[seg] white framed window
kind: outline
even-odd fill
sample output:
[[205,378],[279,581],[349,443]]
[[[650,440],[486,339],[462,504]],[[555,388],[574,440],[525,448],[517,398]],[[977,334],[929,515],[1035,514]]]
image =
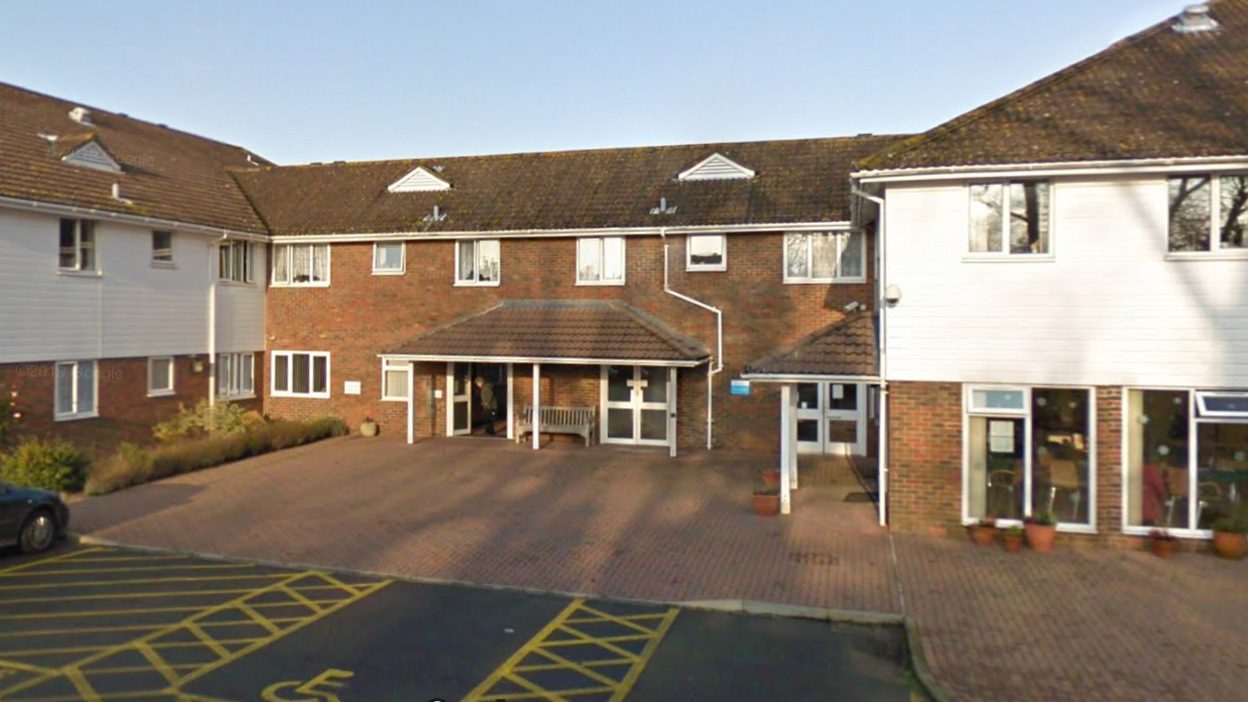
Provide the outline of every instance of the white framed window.
[[274,258],[272,266],[272,285],[277,286],[291,286],[324,287],[330,285],[330,248],[328,244],[283,244],[274,246]]
[[54,420],[59,421],[89,418],[98,416],[97,402],[98,382],[96,361],[67,361],[55,363]]
[[411,370],[410,362],[387,359],[383,359],[382,366],[382,400],[399,400],[406,401],[408,397],[409,374]]
[[374,245],[372,271],[376,275],[395,275],[405,273],[405,242],[376,242]]
[[723,271],[727,269],[726,256],[726,237],[720,233],[711,235],[689,235],[687,242],[687,271]]
[[274,351],[272,357],[272,396],[330,398],[330,353],[324,352]]
[[254,247],[253,242],[233,240],[229,240],[218,245],[218,280],[242,283],[252,283],[254,274]]
[[1008,523],[1043,514],[1052,514],[1062,531],[1089,532],[1095,531],[1095,394],[1091,388],[965,386],[964,402],[963,521],[992,518]]
[[247,399],[255,396],[254,381],[254,353],[231,353],[219,355],[217,369],[218,394],[221,398],[229,400],[236,399]]
[[151,232],[151,261],[154,266],[163,267],[172,267],[174,262],[173,253],[173,232],[156,230]]
[[455,285],[466,286],[496,286],[500,284],[501,268],[501,252],[500,241],[496,239],[485,239],[481,240],[461,240],[456,242],[456,270]]
[[1169,227],[1168,234],[1168,250],[1173,253],[1213,253],[1248,249],[1248,239],[1245,235],[1248,228],[1248,176],[1198,174],[1168,178]]
[[1051,253],[1050,233],[1051,227],[1051,182],[1043,180],[1025,180],[969,184],[969,225],[968,252],[973,255],[997,256],[1024,255],[1046,255]]
[[577,285],[623,285],[625,281],[625,242],[623,237],[585,237],[577,240]]
[[152,357],[148,359],[148,396],[153,397],[173,395],[175,391],[175,368],[174,357]]
[[61,271],[91,273],[97,272],[97,266],[94,229],[94,221],[80,219],[64,218],[60,220],[58,267]]
[[805,232],[785,234],[784,247],[784,283],[795,283],[863,282],[865,278],[865,251],[862,232]]

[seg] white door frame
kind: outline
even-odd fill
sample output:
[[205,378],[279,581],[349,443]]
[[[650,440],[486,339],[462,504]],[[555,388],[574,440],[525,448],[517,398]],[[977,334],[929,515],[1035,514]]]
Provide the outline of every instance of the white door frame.
[[[608,392],[609,366],[603,364],[600,368],[600,412],[601,418],[600,443],[652,446],[666,446],[673,445],[674,431],[675,395],[674,368],[668,369],[652,366],[643,366],[653,373],[666,373],[667,387],[664,402],[645,401],[641,375],[642,365],[619,366],[632,369],[632,377],[629,400],[609,400]],[[663,440],[641,439],[641,420],[643,411],[663,411],[667,437]],[[633,424],[631,438],[609,438],[608,413],[610,409],[631,410]]]
[[[456,361],[448,361],[447,365],[446,386],[447,407],[446,418],[446,436],[450,437],[470,434],[472,426],[471,417],[471,393],[472,379],[468,378],[464,387],[465,395],[454,395],[454,373]],[[457,431],[454,425],[455,405],[461,402],[466,405],[465,411],[468,415],[468,425],[466,429]]]
[[[796,407],[796,421],[815,421],[817,428],[817,439],[813,441],[799,441],[795,435],[793,439],[798,454],[865,455],[867,440],[867,385],[863,383],[840,383],[833,381],[806,381],[816,386],[816,407]],[[831,421],[856,421],[855,441],[851,443],[831,441],[827,424]],[[856,393],[856,410],[835,410],[830,408],[834,385],[845,389],[854,388]],[[797,404],[797,387],[798,383],[793,386],[793,402]]]

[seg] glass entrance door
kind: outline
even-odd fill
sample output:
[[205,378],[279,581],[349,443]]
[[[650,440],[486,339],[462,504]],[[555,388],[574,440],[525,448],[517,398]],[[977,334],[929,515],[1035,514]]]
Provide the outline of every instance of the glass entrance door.
[[471,389],[472,385],[471,364],[463,362],[448,363],[448,394],[450,398],[450,410],[448,420],[448,436],[468,435],[471,431]]
[[817,454],[864,455],[866,450],[865,394],[866,386],[862,384],[852,384],[822,382],[797,384],[798,403],[797,416],[797,441],[799,453]]
[[674,387],[669,381],[669,369],[644,366],[614,366],[603,366],[603,388],[605,421],[602,442],[650,445],[669,445],[669,414]]

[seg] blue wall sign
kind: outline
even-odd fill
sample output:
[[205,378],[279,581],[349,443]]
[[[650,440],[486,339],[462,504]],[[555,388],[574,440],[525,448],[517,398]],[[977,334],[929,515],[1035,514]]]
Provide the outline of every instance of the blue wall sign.
[[730,381],[731,391],[731,395],[750,395],[750,381],[746,380],[737,380],[735,379]]

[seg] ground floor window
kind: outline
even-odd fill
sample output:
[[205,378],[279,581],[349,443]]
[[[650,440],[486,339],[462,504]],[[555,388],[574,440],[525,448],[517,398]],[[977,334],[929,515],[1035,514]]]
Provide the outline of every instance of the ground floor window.
[[254,396],[254,353],[232,353],[218,355],[218,395],[225,399],[234,399],[249,398]]
[[383,359],[382,400],[408,400],[408,393],[409,375],[411,371],[410,363],[402,361]]
[[70,420],[98,416],[97,405],[97,361],[70,361],[56,363],[55,372],[55,400],[54,415],[56,420]]
[[1050,512],[1060,523],[1091,527],[1094,501],[1093,434],[1093,402],[1091,390],[1062,388],[970,388],[965,396],[966,446],[964,513],[965,519],[992,518],[1013,520]]
[[174,359],[170,357],[153,357],[148,359],[148,395],[153,397],[174,394]]
[[272,395],[277,396],[312,397],[326,398],[330,396],[329,389],[329,354],[322,352],[304,352],[274,351],[273,355],[272,382]]
[[1248,404],[1241,393],[1131,389],[1126,394],[1125,420],[1127,439],[1124,488],[1127,494],[1126,526],[1184,529],[1207,529],[1221,517],[1248,516],[1248,504],[1244,494],[1248,487]]

